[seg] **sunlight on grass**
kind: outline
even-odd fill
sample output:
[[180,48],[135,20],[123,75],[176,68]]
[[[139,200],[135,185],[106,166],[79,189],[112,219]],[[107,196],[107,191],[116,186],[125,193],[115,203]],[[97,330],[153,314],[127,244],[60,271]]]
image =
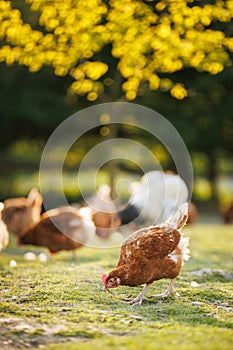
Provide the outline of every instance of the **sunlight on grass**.
[[[198,350],[203,349],[230,349],[232,338],[232,304],[233,286],[232,257],[233,247],[232,226],[214,225],[195,225],[186,227],[185,232],[190,237],[191,259],[185,263],[180,276],[176,281],[174,294],[169,298],[162,300],[152,295],[165,291],[169,280],[162,280],[154,283],[148,293],[148,298],[141,307],[133,307],[125,303],[123,299],[136,296],[141,288],[120,287],[106,294],[103,290],[101,275],[107,272],[115,266],[120,248],[108,249],[81,248],[77,251],[76,258],[72,260],[69,252],[62,252],[54,256],[47,262],[24,260],[24,253],[30,250],[37,256],[46,249],[30,247],[18,248],[13,237],[7,250],[1,254],[0,266],[1,286],[0,325],[0,339],[11,347],[35,348],[39,347],[51,350],[85,350],[93,347],[104,349],[168,349],[173,348]],[[17,265],[14,269],[10,267],[10,260],[15,260]]]

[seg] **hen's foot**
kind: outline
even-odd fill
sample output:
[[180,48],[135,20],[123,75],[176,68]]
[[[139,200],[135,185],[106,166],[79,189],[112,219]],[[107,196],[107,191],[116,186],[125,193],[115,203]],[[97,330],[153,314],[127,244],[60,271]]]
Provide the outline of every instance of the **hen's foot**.
[[[137,297],[135,298],[129,298],[121,299],[124,301],[130,304],[134,302],[134,301],[138,301],[140,299]],[[147,300],[151,297],[145,297],[141,300]]]
[[134,306],[141,306],[142,304],[143,299],[146,299],[144,298],[136,298],[134,299],[133,299],[127,302],[131,305]]

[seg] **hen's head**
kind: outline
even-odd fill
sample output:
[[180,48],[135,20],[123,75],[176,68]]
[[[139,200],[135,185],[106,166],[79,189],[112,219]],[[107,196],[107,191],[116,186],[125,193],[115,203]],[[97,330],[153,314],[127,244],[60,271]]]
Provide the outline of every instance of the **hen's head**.
[[111,288],[115,288],[119,286],[121,283],[121,279],[119,277],[115,276],[111,276],[108,274],[103,274],[102,276],[102,280],[104,284],[105,288],[105,292],[106,291]]

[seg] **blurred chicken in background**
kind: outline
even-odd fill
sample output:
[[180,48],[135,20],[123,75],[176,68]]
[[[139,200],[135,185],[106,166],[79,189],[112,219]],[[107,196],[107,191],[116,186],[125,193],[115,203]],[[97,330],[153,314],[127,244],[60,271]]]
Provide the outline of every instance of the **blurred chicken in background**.
[[1,201],[0,204],[0,252],[6,248],[9,242],[9,236],[6,225],[5,224],[2,220],[1,218],[2,212],[4,208],[4,205]]
[[128,206],[118,213],[122,225],[127,224],[139,216],[141,223],[151,225],[155,223],[158,224],[165,221],[176,212],[180,204],[188,201],[189,195],[187,186],[180,176],[172,173],[165,173],[161,171],[152,171],[143,175],[140,182],[132,183],[132,193]]
[[4,201],[4,208],[2,214],[2,219],[6,225],[9,231],[14,234],[17,235],[24,229],[30,225],[39,221],[41,213],[42,207],[42,197],[40,193],[35,189],[33,189],[29,192],[28,197],[15,198],[11,198]]
[[110,234],[114,231],[114,229],[120,225],[120,220],[116,217],[117,208],[114,201],[111,198],[110,194],[111,190],[108,185],[105,184],[100,186],[96,194],[86,199],[85,205],[88,205],[92,212],[92,219],[96,228],[96,235],[104,239],[108,238]]
[[222,215],[224,223],[227,224],[232,224],[233,222],[233,201],[232,201],[229,206],[224,210],[226,211],[223,211]]
[[32,245],[46,247],[52,254],[64,250],[68,250],[75,251],[76,249],[81,247],[85,244],[91,244],[94,237],[95,228],[91,218],[90,212],[87,207],[86,210],[80,210],[70,207],[60,207],[62,208],[52,209],[42,214],[40,221],[30,226],[20,233],[18,237],[18,243],[20,244]]

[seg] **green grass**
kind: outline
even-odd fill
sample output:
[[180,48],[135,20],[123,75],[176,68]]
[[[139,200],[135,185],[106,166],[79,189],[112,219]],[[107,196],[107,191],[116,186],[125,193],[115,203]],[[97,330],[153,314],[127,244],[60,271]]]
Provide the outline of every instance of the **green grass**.
[[[232,297],[233,293],[232,268],[233,238],[232,226],[210,225],[198,225],[184,229],[190,238],[191,259],[185,263],[180,276],[176,281],[174,295],[164,300],[151,296],[166,290],[168,283],[167,279],[155,282],[147,294],[148,298],[141,307],[133,307],[125,303],[123,299],[136,296],[142,288],[120,287],[104,294],[101,275],[114,267],[118,258],[119,249],[93,249],[84,247],[78,250],[76,259],[72,260],[68,252],[59,253],[47,262],[33,261],[26,261],[23,256],[26,251],[33,251],[37,254],[42,251],[33,247],[20,249],[15,246],[13,238],[7,250],[0,255],[0,339],[1,349],[34,349],[39,348],[51,350],[122,349],[161,349],[189,349],[193,350],[208,349],[232,349],[233,328]],[[12,259],[18,263],[16,268],[9,267]],[[194,273],[204,268],[204,274]],[[197,282],[197,286],[193,287],[192,281]]]

